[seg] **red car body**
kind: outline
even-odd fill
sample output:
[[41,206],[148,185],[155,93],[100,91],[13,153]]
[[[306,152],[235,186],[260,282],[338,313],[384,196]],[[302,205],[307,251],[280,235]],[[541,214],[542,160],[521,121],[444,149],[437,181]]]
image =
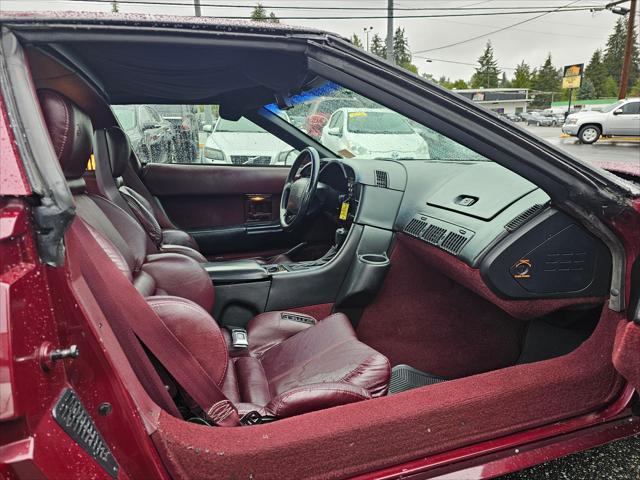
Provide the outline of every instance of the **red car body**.
[[[79,393],[99,430],[107,440],[119,462],[118,478],[170,478],[165,459],[161,457],[150,435],[158,428],[159,407],[147,400],[112,335],[102,332],[101,314],[78,305],[69,286],[81,291],[85,286],[74,266],[51,267],[39,260],[33,221],[32,191],[19,150],[21,126],[12,121],[4,99],[0,97],[0,265],[0,472],[4,478],[111,478],[52,418],[51,408],[66,387],[72,387]],[[488,440],[433,456],[358,475],[358,479],[427,478],[455,478],[478,479],[491,478],[638,433],[640,429],[638,410],[633,411],[634,387],[628,383],[606,408],[552,424]],[[626,243],[629,272],[633,261],[640,253],[640,198],[633,203],[636,212],[609,225]],[[52,351],[72,344],[78,346],[86,363],[81,363],[68,359],[52,363],[50,357]],[[87,362],[93,366],[91,371],[81,370]],[[631,322],[627,328],[639,330],[640,326]],[[630,168],[629,175],[639,174]]]

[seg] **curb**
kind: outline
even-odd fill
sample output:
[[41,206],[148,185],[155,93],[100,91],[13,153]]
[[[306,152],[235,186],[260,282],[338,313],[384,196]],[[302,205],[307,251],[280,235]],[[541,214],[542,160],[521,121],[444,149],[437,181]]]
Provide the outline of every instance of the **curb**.
[[[610,142],[621,142],[640,143],[640,137],[625,137],[619,136],[621,137],[601,138],[595,143]],[[565,133],[560,134],[559,138],[564,139],[573,137]]]

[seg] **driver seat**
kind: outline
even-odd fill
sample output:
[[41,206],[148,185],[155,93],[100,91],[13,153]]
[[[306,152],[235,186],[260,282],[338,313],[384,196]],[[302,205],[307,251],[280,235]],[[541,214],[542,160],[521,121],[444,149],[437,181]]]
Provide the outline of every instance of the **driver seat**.
[[[131,162],[132,152],[128,137],[120,128],[116,126],[97,130],[94,137],[94,153],[96,165],[96,181],[98,193],[118,205],[126,204],[153,243],[161,250],[177,250],[176,246],[199,252],[199,248],[194,238],[188,233],[177,228],[171,221],[163,210],[158,201],[146,187],[134,169]],[[285,253],[269,257],[255,257],[251,259],[261,264],[274,264],[291,263],[291,259]],[[207,260],[200,256],[202,262]]]

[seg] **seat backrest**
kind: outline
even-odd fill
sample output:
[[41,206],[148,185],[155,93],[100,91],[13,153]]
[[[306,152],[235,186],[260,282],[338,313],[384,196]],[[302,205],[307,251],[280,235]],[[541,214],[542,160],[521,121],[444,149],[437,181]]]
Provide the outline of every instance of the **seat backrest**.
[[94,134],[94,155],[96,167],[96,185],[98,193],[117,205],[138,220],[156,251],[162,247],[162,230],[154,215],[152,206],[141,195],[124,185],[122,176],[130,162],[132,153],[128,137],[123,130],[116,126],[97,130]]
[[115,203],[104,196],[87,194],[83,176],[92,148],[92,123],[88,116],[71,100],[52,90],[42,90],[38,92],[43,113],[55,151],[65,176],[74,196],[77,215],[107,238],[118,250],[124,259],[135,286],[145,296],[168,293],[193,300],[208,311],[212,309],[214,298],[214,289],[208,275],[197,261],[177,253],[163,253],[155,255],[158,251],[150,242],[146,232],[134,217]]

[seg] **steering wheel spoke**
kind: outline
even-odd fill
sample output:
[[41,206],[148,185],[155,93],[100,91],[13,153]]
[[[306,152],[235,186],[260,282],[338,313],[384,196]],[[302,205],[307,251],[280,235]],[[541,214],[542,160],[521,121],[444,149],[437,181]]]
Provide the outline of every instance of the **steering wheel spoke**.
[[[280,223],[284,230],[290,230],[297,226],[306,215],[309,209],[310,204],[317,188],[320,165],[320,158],[316,149],[312,147],[307,147],[299,153],[292,165],[283,188],[280,205]],[[309,177],[299,175],[302,165],[308,162],[310,165],[310,173]]]

